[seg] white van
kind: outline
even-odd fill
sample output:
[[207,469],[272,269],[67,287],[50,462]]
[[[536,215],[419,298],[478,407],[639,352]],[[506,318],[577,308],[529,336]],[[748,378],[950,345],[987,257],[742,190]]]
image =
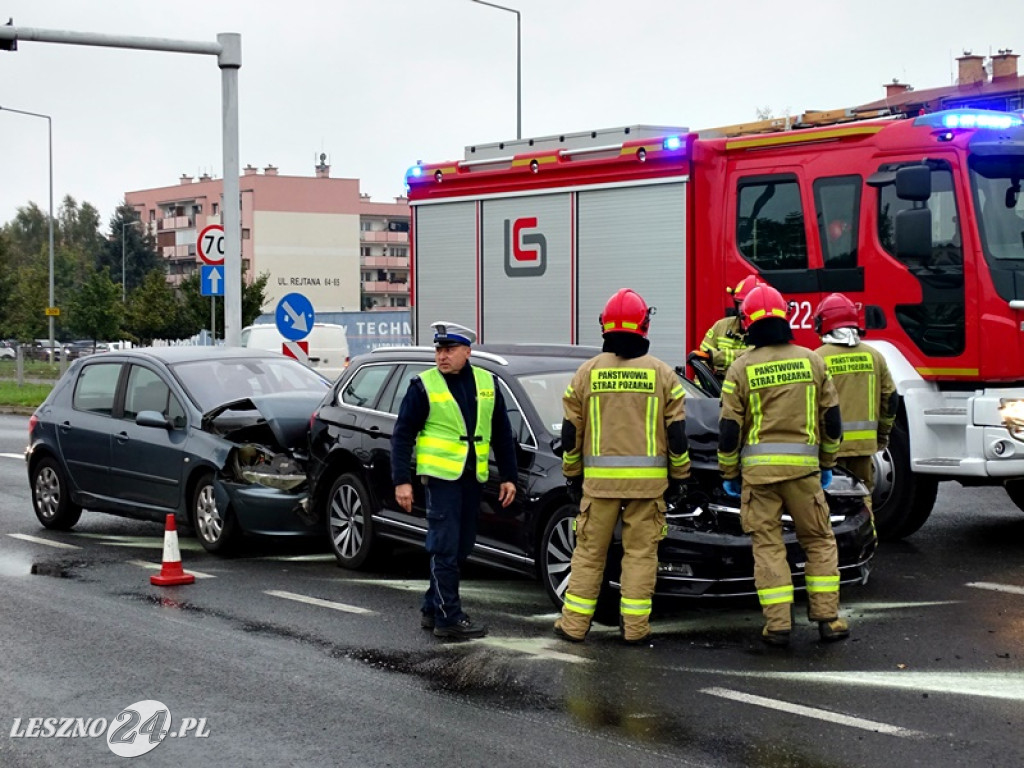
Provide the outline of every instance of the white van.
[[[319,372],[331,379],[337,378],[349,363],[349,350],[345,329],[342,325],[326,323],[314,323],[310,332],[302,341],[308,342],[309,364]],[[242,347],[271,350],[283,353],[283,345],[286,340],[274,324],[257,324],[242,329],[240,336]]]

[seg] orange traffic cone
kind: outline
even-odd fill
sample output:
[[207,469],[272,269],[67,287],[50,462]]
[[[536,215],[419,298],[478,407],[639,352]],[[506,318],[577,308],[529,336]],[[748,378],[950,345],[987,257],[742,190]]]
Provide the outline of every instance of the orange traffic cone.
[[162,567],[160,574],[151,576],[150,580],[152,585],[163,586],[183,585],[194,583],[196,576],[184,572],[181,561],[174,515],[170,513],[166,515],[165,535],[163,548]]

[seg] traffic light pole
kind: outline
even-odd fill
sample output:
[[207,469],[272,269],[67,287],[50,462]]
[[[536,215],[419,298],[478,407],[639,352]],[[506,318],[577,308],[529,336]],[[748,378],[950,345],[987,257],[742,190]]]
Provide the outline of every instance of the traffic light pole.
[[238,71],[241,65],[241,36],[236,33],[218,33],[216,43],[114,35],[18,27],[9,24],[0,27],[0,50],[16,51],[20,42],[37,42],[185,53],[216,56],[221,73],[222,89],[223,180],[222,222],[225,234],[224,285],[224,315],[225,345],[240,346],[241,318],[241,248],[239,190],[239,171]]

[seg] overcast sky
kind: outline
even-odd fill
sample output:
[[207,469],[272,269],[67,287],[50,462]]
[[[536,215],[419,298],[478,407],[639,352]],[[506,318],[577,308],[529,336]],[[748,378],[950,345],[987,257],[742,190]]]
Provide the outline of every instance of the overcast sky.
[[[277,166],[281,174],[311,176],[318,153],[326,152],[333,177],[360,178],[362,191],[383,202],[403,192],[403,171],[417,160],[432,162],[462,158],[464,145],[516,138],[516,16],[466,0],[176,0],[166,3],[132,0],[0,0],[0,24],[12,16],[19,27],[215,42],[218,32],[241,33],[243,66],[240,71],[240,165]],[[780,1],[728,0],[503,0],[522,12],[522,124],[524,137],[637,124],[707,127],[754,120],[759,107],[777,114],[851,106],[883,97],[883,84],[897,78],[918,88],[949,84],[964,49],[986,55],[1005,47],[1024,54],[1024,4],[1018,0],[784,0]],[[100,209],[104,227],[126,191],[174,184],[182,174],[222,176],[220,76],[216,57],[24,42],[16,53],[0,52],[0,106],[52,115],[55,208],[67,193]],[[0,224],[31,200],[45,210],[48,201],[46,121],[0,111]]]

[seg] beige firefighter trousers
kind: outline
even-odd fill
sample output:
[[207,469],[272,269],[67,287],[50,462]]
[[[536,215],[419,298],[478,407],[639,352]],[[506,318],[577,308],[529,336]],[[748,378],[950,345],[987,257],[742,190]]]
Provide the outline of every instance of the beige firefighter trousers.
[[743,484],[741,502],[741,518],[744,531],[751,535],[755,565],[754,576],[768,631],[785,631],[791,629],[792,592],[784,601],[765,603],[764,591],[793,585],[784,543],[781,518],[784,509],[792,517],[799,542],[806,555],[805,575],[809,577],[835,577],[835,591],[808,591],[808,617],[812,622],[837,618],[839,605],[837,547],[818,473],[806,477],[767,484]]
[[[623,554],[621,565],[621,598],[628,600],[650,601],[654,591],[657,572],[657,556],[658,544],[665,534],[665,505],[661,499],[622,499],[583,497],[576,523],[576,541],[571,562],[571,569],[567,593],[596,602],[603,580],[608,549],[621,511]],[[557,624],[563,631],[576,638],[585,637],[593,617],[564,607]],[[625,640],[638,640],[650,633],[649,611],[640,615],[622,614]]]

